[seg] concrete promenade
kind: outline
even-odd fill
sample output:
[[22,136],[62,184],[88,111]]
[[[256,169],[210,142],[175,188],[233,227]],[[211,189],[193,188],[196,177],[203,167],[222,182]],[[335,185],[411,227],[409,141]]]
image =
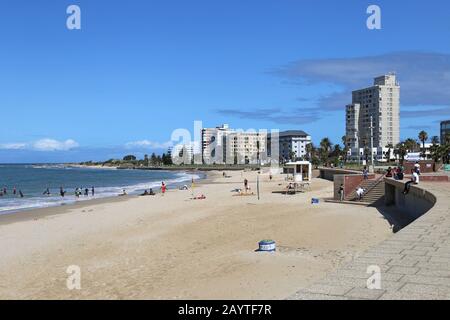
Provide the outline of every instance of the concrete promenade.
[[[398,212],[403,215],[419,216],[415,221],[375,247],[369,249],[349,263],[342,266],[311,286],[299,291],[287,299],[294,300],[305,300],[328,299],[337,300],[360,299],[450,299],[450,183],[446,182],[437,183],[425,182],[417,186],[412,186],[409,194],[405,197],[401,192],[403,188],[403,183],[389,179],[386,183],[386,196],[387,204],[395,205]],[[380,289],[367,289],[367,283],[372,274],[368,272],[368,266],[378,266],[381,271],[381,284]]]

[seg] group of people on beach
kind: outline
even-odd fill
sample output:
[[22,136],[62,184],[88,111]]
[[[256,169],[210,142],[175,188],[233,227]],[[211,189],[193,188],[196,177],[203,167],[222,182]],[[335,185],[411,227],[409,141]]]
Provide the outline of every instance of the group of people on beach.
[[[75,188],[74,195],[78,198],[82,195],[84,194],[84,196],[89,196],[90,193],[92,195],[90,196],[95,196],[95,188],[93,185],[89,191],[89,188],[84,188],[84,189],[80,187]],[[64,198],[67,192],[61,185],[59,192],[60,196]],[[50,189],[48,188],[43,192],[43,196],[44,195],[50,196],[51,194]]]
[[[24,196],[23,192],[19,189],[18,191],[15,186],[12,191],[12,195],[15,196],[19,196],[21,198],[25,197]],[[6,196],[8,195],[8,191],[7,187],[2,187],[4,188],[0,189],[0,197]]]
[[[410,189],[410,185],[413,184],[419,184],[421,172],[420,166],[419,162],[416,162],[411,170],[411,180],[405,183],[403,194],[408,194]],[[386,177],[394,178],[396,180],[403,180],[404,178],[404,167],[400,165],[394,169],[390,167],[387,170]]]

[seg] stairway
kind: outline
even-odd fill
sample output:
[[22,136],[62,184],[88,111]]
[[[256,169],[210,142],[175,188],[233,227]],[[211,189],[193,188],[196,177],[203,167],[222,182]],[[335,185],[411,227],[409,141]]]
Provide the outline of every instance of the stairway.
[[[361,201],[368,204],[373,204],[383,198],[385,194],[385,186],[384,177],[379,177],[381,178],[370,180],[364,180],[360,185],[365,191],[365,192]],[[345,199],[351,201],[358,201],[356,195],[356,189]]]

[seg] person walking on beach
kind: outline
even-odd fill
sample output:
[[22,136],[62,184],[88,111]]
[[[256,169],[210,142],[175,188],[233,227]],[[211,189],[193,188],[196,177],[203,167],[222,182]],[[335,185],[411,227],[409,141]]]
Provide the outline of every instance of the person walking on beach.
[[245,177],[244,182],[244,189],[246,193],[248,190],[248,181]]
[[161,190],[163,197],[166,191],[166,186],[164,182],[162,182],[161,189]]
[[64,198],[65,194],[65,192],[62,186],[60,188],[60,196]]
[[92,196],[96,195],[95,194],[95,190],[94,186],[92,186],[91,191]]
[[89,189],[87,188],[85,188],[85,195],[84,193],[85,196],[89,196]]
[[14,187],[13,190],[13,195],[16,195],[17,193],[16,187]]

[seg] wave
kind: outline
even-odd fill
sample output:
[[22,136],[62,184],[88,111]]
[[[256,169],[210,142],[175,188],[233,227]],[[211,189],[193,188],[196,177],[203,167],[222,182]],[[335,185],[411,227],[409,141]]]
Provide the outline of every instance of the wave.
[[[82,195],[78,198],[73,194],[67,194],[63,199],[57,194],[53,194],[49,196],[43,196],[27,198],[0,198],[0,215],[3,214],[16,212],[26,210],[50,207],[76,203],[83,201],[112,197],[119,195],[125,189],[127,193],[132,195],[140,193],[144,190],[150,188],[155,189],[161,187],[161,181],[149,181],[149,182],[130,185],[125,185],[106,187],[99,187],[95,189],[95,196],[86,196]],[[164,181],[169,189],[176,187],[183,183],[190,182],[192,178],[195,180],[202,179],[202,175],[183,172],[174,173],[175,177]]]

